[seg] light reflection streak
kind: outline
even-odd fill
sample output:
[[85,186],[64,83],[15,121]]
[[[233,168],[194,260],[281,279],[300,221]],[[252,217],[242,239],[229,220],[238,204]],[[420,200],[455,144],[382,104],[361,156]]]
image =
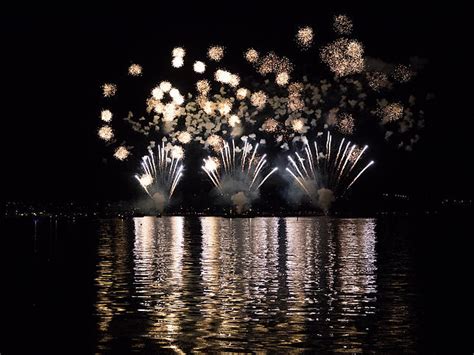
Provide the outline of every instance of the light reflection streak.
[[[192,220],[181,217],[145,217],[134,219],[132,224],[122,220],[102,222],[96,283],[98,292],[96,305],[99,333],[98,352],[118,348],[118,339],[127,338],[127,346],[138,351],[166,350],[180,353],[218,351],[290,351],[305,349],[324,349],[332,351],[365,352],[367,343],[378,331],[372,329],[377,323],[376,297],[378,292],[375,220],[367,219],[296,218],[244,218],[230,219],[214,217],[204,217]],[[399,336],[410,319],[402,307],[408,300],[396,302],[390,298],[398,313],[385,306],[382,320],[391,320],[399,323]],[[400,284],[396,284],[397,289],[402,289],[406,278],[400,276]]]

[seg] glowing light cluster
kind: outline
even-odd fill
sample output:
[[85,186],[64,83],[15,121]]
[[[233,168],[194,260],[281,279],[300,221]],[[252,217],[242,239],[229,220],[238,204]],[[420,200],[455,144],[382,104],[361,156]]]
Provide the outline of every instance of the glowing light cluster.
[[312,46],[314,38],[314,32],[312,28],[308,26],[306,26],[298,29],[296,36],[296,41],[298,45],[301,49],[306,50],[308,49]]
[[222,46],[218,46],[217,45],[209,47],[208,52],[208,58],[214,61],[221,61],[224,56],[224,52],[225,48]]
[[357,41],[344,38],[340,38],[322,48],[320,53],[322,61],[328,65],[331,70],[338,76],[342,77],[352,74],[360,73],[364,68],[365,63],[363,56],[364,52],[362,44]]

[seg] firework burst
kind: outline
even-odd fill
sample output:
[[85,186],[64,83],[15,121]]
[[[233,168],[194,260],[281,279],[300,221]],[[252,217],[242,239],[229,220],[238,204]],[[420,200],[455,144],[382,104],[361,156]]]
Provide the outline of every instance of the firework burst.
[[224,56],[224,54],[225,48],[222,46],[211,46],[208,50],[208,58],[214,61],[221,61]]
[[114,84],[110,83],[106,83],[102,85],[103,96],[106,97],[110,97],[115,96],[115,95],[117,91],[117,86]]
[[131,64],[128,70],[129,75],[134,76],[141,76],[143,71],[143,67],[138,64]]
[[312,28],[308,26],[304,26],[306,27],[301,27],[297,32],[296,37],[296,41],[298,45],[301,49],[305,50],[309,49],[312,46],[314,38],[314,32]]
[[344,38],[340,38],[324,47],[321,50],[321,58],[337,76],[341,77],[353,74],[359,73],[363,70],[365,65],[363,55],[364,51],[361,43],[357,41]]
[[334,15],[334,20],[333,27],[336,33],[342,35],[347,35],[351,34],[353,28],[353,24],[350,18],[346,15],[336,15],[335,17]]
[[257,62],[259,58],[259,53],[254,49],[253,48],[249,48],[244,54],[245,59],[250,63],[252,63],[252,64]]
[[182,147],[178,146],[165,146],[163,141],[161,145],[157,147],[156,156],[151,149],[148,154],[142,158],[140,173],[134,176],[146,192],[154,201],[157,208],[161,213],[168,204],[183,175],[183,167],[182,160],[184,156],[184,151]]
[[199,73],[201,74],[205,72],[206,68],[206,66],[204,62],[200,61],[196,61],[193,66],[193,70],[197,73]]
[[109,110],[102,110],[101,113],[101,120],[105,122],[110,122],[112,120],[112,116],[113,116],[111,111]]
[[274,168],[266,174],[263,173],[267,165],[266,154],[261,155],[257,154],[259,145],[257,142],[254,147],[245,139],[243,147],[236,147],[233,139],[231,144],[224,141],[219,152],[221,154],[217,157],[207,157],[204,161],[202,168],[219,193],[225,200],[236,208],[237,213],[241,213],[250,207],[252,201],[258,197],[260,187],[264,184],[271,175],[279,169]]
[[[310,199],[312,203],[320,207],[326,212],[328,211],[332,202],[339,196],[344,194],[374,162],[372,160],[361,169],[360,168],[358,162],[362,159],[367,146],[360,150],[356,145],[342,139],[339,144],[333,144],[332,136],[328,131],[325,143],[321,146],[314,140],[314,148],[305,140],[303,152],[288,156],[289,163],[286,169],[298,188],[302,190]],[[357,149],[358,153],[356,157],[353,154]]]

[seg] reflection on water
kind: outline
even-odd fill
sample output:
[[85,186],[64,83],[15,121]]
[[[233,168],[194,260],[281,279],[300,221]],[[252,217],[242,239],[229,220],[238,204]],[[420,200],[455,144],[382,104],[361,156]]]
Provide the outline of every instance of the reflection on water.
[[[357,352],[388,349],[402,336],[406,336],[403,344],[396,344],[397,349],[413,349],[410,336],[413,332],[407,310],[402,307],[410,301],[393,297],[403,289],[403,275],[394,275],[395,283],[388,279],[380,286],[377,279],[376,221],[371,219],[283,218],[230,219],[211,217],[192,219],[182,217],[134,218],[133,223],[121,220],[102,222],[98,252],[96,313],[98,329],[97,350],[144,351],[167,349],[177,352],[203,351],[318,350]],[[377,301],[381,286],[384,292],[384,304]]]

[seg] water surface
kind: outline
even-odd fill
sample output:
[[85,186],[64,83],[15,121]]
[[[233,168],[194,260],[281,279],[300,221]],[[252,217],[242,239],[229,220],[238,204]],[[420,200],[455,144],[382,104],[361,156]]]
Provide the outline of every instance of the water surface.
[[29,286],[20,303],[31,306],[26,325],[20,318],[12,321],[13,329],[35,334],[33,348],[54,351],[64,345],[80,352],[199,352],[220,351],[243,352],[253,351],[302,352],[318,350],[332,352],[396,352],[429,349],[436,343],[429,325],[431,306],[426,304],[416,260],[416,246],[408,237],[409,225],[374,219],[297,218],[269,218],[231,219],[215,217],[144,217],[135,219],[87,220],[71,222],[48,220],[39,220],[12,230],[31,231],[31,238],[25,238],[19,247],[25,252],[10,262],[20,264],[14,282]]

